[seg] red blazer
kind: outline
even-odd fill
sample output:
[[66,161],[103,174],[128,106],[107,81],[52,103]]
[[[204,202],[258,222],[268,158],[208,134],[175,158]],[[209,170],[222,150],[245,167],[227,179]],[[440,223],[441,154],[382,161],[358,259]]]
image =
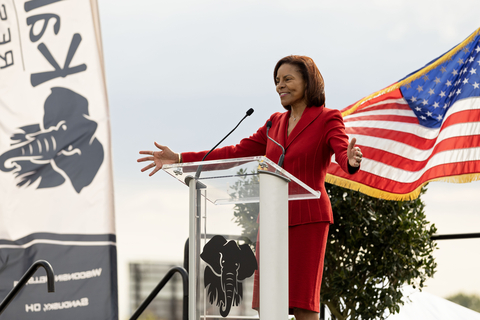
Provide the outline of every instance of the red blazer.
[[[337,110],[322,107],[307,107],[299,121],[291,133],[287,137],[288,122],[290,115],[290,111],[283,113],[276,113],[271,116],[272,125],[268,135],[283,146],[286,150],[284,162],[284,168],[300,180],[321,193],[321,199],[289,201],[289,226],[318,222],[327,222],[334,223],[330,201],[324,185],[326,173],[331,161],[332,155],[335,154],[335,160],[346,173],[355,173],[359,168],[349,167],[347,153],[348,141],[341,113]],[[250,137],[242,140],[238,145],[219,148],[213,151],[206,159],[211,160],[265,155],[273,161],[277,163],[282,152],[281,148],[269,140],[266,135],[266,124]],[[189,162],[200,161],[208,151],[182,153],[183,162]]]

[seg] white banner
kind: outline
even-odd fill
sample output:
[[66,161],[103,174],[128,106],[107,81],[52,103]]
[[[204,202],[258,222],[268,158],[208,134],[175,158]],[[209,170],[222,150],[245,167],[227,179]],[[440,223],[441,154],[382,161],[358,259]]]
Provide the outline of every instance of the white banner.
[[34,280],[46,274],[39,270],[22,292],[5,311],[5,319],[23,318],[22,313],[37,314],[33,319],[80,319],[117,319],[116,257],[109,117],[96,0],[0,0],[0,301],[35,260],[43,259],[52,263],[56,276],[56,293],[47,293],[45,282]]

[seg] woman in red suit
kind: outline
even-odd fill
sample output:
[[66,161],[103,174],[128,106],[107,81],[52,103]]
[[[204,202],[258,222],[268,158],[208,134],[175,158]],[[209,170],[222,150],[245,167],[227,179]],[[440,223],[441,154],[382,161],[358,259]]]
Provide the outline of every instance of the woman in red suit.
[[[352,174],[358,171],[362,157],[360,149],[355,146],[355,137],[349,143],[340,111],[325,108],[324,80],[311,58],[303,56],[287,56],[278,62],[274,70],[274,79],[282,106],[288,111],[274,114],[267,120],[273,122],[268,135],[285,147],[284,168],[313,189],[321,191],[320,199],[296,201],[289,202],[289,307],[297,320],[318,319],[323,263],[329,226],[333,221],[331,205],[324,184],[327,169],[331,161],[332,155],[345,172]],[[208,156],[208,160],[264,155],[276,162],[282,153],[281,149],[266,137],[266,124],[251,136],[242,140],[239,144],[216,149]],[[160,151],[140,151],[140,154],[147,154],[151,156],[138,159],[138,162],[151,161],[141,172],[154,168],[150,174],[155,174],[165,164],[200,161],[208,151],[196,152],[175,153],[165,146],[154,143]],[[259,302],[254,298],[254,307]]]

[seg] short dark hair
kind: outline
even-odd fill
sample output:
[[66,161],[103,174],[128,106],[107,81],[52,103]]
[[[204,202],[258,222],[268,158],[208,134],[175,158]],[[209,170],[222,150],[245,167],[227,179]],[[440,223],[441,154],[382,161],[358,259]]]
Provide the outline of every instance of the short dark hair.
[[[313,60],[310,57],[297,55],[290,55],[279,60],[274,69],[274,81],[276,84],[277,73],[281,65],[286,64],[290,64],[296,66],[301,74],[306,84],[305,96],[308,107],[314,106],[319,107],[325,105],[325,100],[324,79]],[[290,110],[291,106],[286,106],[285,109]]]

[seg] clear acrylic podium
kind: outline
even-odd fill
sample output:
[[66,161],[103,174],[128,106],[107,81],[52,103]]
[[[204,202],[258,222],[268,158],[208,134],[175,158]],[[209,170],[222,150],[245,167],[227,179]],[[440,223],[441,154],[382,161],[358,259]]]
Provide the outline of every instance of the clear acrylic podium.
[[[164,165],[163,170],[189,187],[189,279],[189,320],[230,318],[228,319],[249,319],[256,318],[257,312],[252,309],[252,299],[254,295],[253,267],[258,268],[256,282],[259,289],[259,301],[260,315],[262,319],[287,319],[288,315],[288,201],[319,198],[320,194],[265,157],[248,157],[244,158]],[[233,217],[228,216],[228,210],[219,214],[207,208],[212,205],[233,205]],[[241,232],[225,223],[225,216],[243,228]],[[201,172],[197,180],[195,176],[200,166]],[[225,231],[220,227],[226,224]]]

